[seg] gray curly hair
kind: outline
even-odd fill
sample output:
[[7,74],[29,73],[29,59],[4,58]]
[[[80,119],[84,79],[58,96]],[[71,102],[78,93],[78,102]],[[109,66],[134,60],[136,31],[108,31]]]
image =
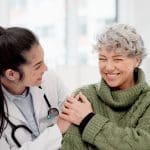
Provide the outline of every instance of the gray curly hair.
[[146,55],[145,46],[144,48],[144,43],[141,36],[137,33],[136,29],[130,25],[124,24],[115,24],[108,28],[106,28],[102,34],[98,34],[97,37],[96,43],[94,46],[95,50],[99,52],[103,46],[104,47],[107,48],[109,51],[109,49],[120,52],[123,52],[129,56],[138,56],[141,60],[141,62]]

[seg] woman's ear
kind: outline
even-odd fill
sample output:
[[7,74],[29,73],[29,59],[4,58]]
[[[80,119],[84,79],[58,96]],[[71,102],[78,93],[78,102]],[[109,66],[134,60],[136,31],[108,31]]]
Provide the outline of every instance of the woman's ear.
[[7,69],[5,72],[5,76],[8,80],[13,81],[20,79],[19,78],[19,73],[18,72],[11,69]]
[[137,57],[135,59],[135,68],[137,68],[141,63],[141,58]]

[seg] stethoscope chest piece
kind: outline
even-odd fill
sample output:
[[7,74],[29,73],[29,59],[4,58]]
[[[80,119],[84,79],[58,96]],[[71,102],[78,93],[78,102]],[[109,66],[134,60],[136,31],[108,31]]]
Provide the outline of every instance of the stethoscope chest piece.
[[59,112],[57,108],[49,108],[47,118],[49,120],[58,116],[59,114]]
[[[13,140],[19,148],[20,146],[21,148],[21,143],[18,141],[16,136],[15,135],[16,130],[20,129],[21,128],[27,131],[31,134],[32,134],[32,132],[27,126],[23,125],[16,125],[11,122],[8,118],[5,118],[11,126],[12,127],[12,131],[11,135]],[[56,118],[59,114],[59,110],[58,109],[53,107],[53,109],[51,106],[45,94],[44,93],[44,98],[46,102],[46,103],[48,106],[48,113],[47,118],[48,120],[53,119],[51,120],[55,119],[56,119]],[[41,87],[38,88],[43,89]]]

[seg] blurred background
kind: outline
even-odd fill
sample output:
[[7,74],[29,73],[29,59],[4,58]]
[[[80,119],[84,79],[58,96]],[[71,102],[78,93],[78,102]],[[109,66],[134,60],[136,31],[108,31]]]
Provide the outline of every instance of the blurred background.
[[[150,4],[150,0],[81,0],[0,0],[0,25],[5,27],[14,26],[19,26],[26,27],[30,29],[36,33],[45,52],[45,61],[49,68],[55,70],[55,71],[69,88],[72,90],[83,85],[99,81],[100,79],[97,64],[97,54],[93,52],[93,45],[95,41],[97,33],[100,33],[105,27],[118,22],[123,23],[127,23],[133,25],[143,37],[148,55],[150,52],[150,10],[149,8]],[[148,65],[150,65],[150,59],[149,55],[144,61],[141,67],[145,70],[147,79],[150,84],[150,73]]]

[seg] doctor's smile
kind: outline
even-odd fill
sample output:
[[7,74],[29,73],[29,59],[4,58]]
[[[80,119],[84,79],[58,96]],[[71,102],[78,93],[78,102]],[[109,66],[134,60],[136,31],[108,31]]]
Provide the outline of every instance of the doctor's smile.
[[[70,123],[64,120],[59,117],[59,113],[65,100],[68,95],[68,90],[56,74],[52,70],[48,70],[47,66],[44,61],[44,51],[38,39],[33,32],[25,28],[19,27],[14,27],[6,28],[0,27],[0,94],[0,149],[4,150],[8,150],[12,149],[16,150],[20,149],[25,150],[55,150],[61,148],[62,135],[69,129]],[[5,58],[1,55],[5,53]]]

